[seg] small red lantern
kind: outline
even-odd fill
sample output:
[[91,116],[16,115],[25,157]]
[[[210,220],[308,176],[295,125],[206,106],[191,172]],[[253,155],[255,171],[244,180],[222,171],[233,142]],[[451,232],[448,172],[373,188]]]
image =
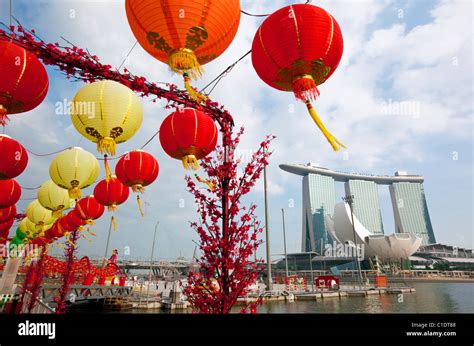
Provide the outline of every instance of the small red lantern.
[[254,38],[252,46],[252,63],[259,77],[270,86],[279,90],[288,91],[293,91],[297,99],[305,102],[309,113],[317,125],[326,137],[335,151],[339,150],[338,145],[344,147],[324,126],[310,103],[319,95],[317,86],[325,82],[335,71],[340,61],[343,51],[343,38],[339,25],[333,17],[322,8],[307,4],[296,4],[281,8],[266,18],[259,28]]
[[123,184],[118,180],[116,176],[111,176],[108,182],[106,179],[101,181],[95,186],[94,191],[94,196],[97,201],[101,204],[108,207],[108,211],[113,211],[117,209],[117,206],[123,203],[128,199],[129,193],[129,187]]
[[0,223],[0,233],[8,233],[12,226],[14,222],[14,218],[12,218],[2,223]]
[[0,160],[0,179],[11,179],[16,177],[22,173],[25,169],[27,165],[28,161],[28,156],[26,151],[24,147],[17,141],[6,135],[0,134],[0,153],[2,153],[2,160]]
[[59,221],[56,221],[45,233],[45,237],[51,239],[56,239],[62,237],[66,232],[66,230],[65,230],[60,226]]
[[6,180],[0,180],[0,208],[7,208],[16,204],[20,198],[21,194],[21,188],[16,181],[12,179]]
[[184,108],[176,111],[167,116],[160,127],[160,132],[159,136],[161,145],[166,153],[173,158],[181,160],[185,169],[192,169],[197,170],[199,167],[198,160],[206,156],[214,150],[218,139],[218,130],[212,118],[204,112],[191,108]]
[[123,155],[118,162],[115,168],[115,172],[118,180],[123,184],[132,188],[132,192],[144,192],[144,188],[154,182],[158,176],[159,172],[159,166],[157,160],[150,154],[141,150],[135,150]]
[[8,121],[7,114],[12,114],[24,112],[31,110],[38,106],[43,100],[47,93],[49,84],[48,80],[48,76],[43,65],[34,54],[11,42],[7,41],[0,41],[0,125],[5,126]]
[[93,195],[83,198],[77,202],[74,210],[77,215],[88,223],[92,223],[92,220],[98,219],[103,215],[104,211],[104,206],[98,202]]
[[12,206],[5,208],[0,209],[0,223],[2,223],[15,218],[17,210],[15,205],[12,205]]

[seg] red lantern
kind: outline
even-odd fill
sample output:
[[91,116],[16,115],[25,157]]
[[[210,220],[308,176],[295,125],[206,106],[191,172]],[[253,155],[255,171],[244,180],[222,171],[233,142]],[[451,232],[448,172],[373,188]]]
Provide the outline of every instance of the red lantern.
[[66,232],[66,230],[60,225],[59,220],[55,222],[52,227],[48,229],[45,233],[45,237],[51,239],[56,239],[62,237]]
[[104,211],[104,207],[102,204],[98,203],[94,196],[89,196],[84,198],[83,198],[77,202],[74,210],[77,215],[82,219],[87,221],[87,223],[92,223],[92,220],[98,219],[103,215]]
[[71,210],[65,217],[67,219],[63,222],[67,223],[67,228],[65,228],[69,231],[73,231],[86,224],[87,222],[78,216],[75,210]]
[[118,180],[116,176],[111,176],[108,182],[106,179],[101,181],[95,186],[94,191],[94,196],[97,201],[101,204],[108,207],[108,211],[112,211],[116,210],[117,206],[121,204],[127,200],[129,195],[129,187],[123,184]]
[[154,182],[158,176],[159,172],[159,166],[157,160],[150,154],[141,150],[135,150],[123,155],[118,162],[115,168],[115,172],[118,180],[125,185],[131,187],[133,192],[144,192],[144,188]]
[[28,162],[28,156],[26,151],[24,147],[17,141],[6,135],[0,135],[0,153],[2,153],[2,160],[0,160],[0,179],[11,179],[16,177],[22,173],[26,167]]
[[0,233],[8,233],[12,226],[14,222],[14,218],[12,218],[4,222],[0,223]]
[[12,179],[6,180],[0,180],[0,208],[6,208],[15,205],[18,201],[21,195],[21,188],[16,181]]
[[307,4],[297,4],[284,7],[267,17],[258,30],[254,38],[252,46],[252,63],[259,77],[270,86],[279,90],[293,91],[296,97],[306,103],[309,112],[313,119],[329,141],[334,150],[338,150],[338,144],[344,147],[324,126],[310,103],[319,95],[317,86],[323,83],[334,73],[341,59],[343,50],[343,37],[339,26],[335,19],[322,8]]
[[12,205],[12,206],[5,208],[0,209],[0,223],[2,223],[15,218],[17,210],[15,205]]
[[24,112],[31,110],[38,106],[43,100],[47,93],[49,84],[48,80],[48,76],[44,67],[34,54],[11,42],[7,41],[0,41],[0,125],[5,126],[8,121],[7,114],[12,114]]
[[217,128],[212,118],[204,112],[191,108],[185,108],[174,112],[165,118],[160,128],[160,132],[159,136],[161,145],[166,153],[173,158],[181,160],[185,169],[191,168],[195,170],[199,168],[198,160],[203,158],[214,150],[217,142],[218,134]]

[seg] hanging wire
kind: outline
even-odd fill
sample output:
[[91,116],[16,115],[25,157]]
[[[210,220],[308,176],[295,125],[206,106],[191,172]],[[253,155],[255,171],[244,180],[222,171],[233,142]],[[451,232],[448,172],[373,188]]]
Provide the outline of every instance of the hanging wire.
[[251,50],[250,50],[232,64],[230,65],[221,73],[209,83],[204,87],[200,90],[201,93],[211,85],[215,83],[215,84],[212,88],[207,94],[210,95],[211,93],[217,85],[221,80],[224,77],[242,60],[251,53]]
[[117,69],[118,70],[120,70],[122,66],[123,66],[127,59],[130,55],[136,46],[138,42],[139,41],[136,41],[125,57],[120,65]]
[[29,153],[35,156],[41,157],[50,156],[56,154],[57,154],[64,151],[72,148],[73,147],[68,147],[51,153],[41,154],[36,153],[31,151],[31,150],[27,149],[25,150]]
[[[241,9],[240,12],[248,16],[255,17],[267,17],[271,14],[253,14],[245,11]],[[304,3],[307,4],[311,3],[312,0],[308,0]]]
[[34,187],[24,187],[20,185],[21,189],[24,190],[36,190],[40,188],[42,186]]

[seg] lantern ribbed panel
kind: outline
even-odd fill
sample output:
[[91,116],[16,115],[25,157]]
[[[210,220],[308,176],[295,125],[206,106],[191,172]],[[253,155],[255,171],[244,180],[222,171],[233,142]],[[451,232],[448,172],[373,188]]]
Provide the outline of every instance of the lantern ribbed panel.
[[[164,63],[168,63],[168,57],[171,52],[181,48],[187,48],[193,51],[201,65],[205,64],[222,54],[232,41],[237,31],[240,20],[240,2],[236,0],[221,1],[217,0],[165,0],[161,1],[151,0],[140,1],[126,0],[126,12],[131,29],[141,46],[151,55]],[[192,29],[197,27],[204,28],[207,33],[207,39],[192,42],[186,39]],[[156,48],[147,38],[147,34],[151,32],[157,33],[163,40],[162,50]]]
[[155,181],[159,173],[159,166],[157,160],[150,154],[141,150],[135,150],[137,151],[132,151],[122,156],[115,167],[115,172],[118,179],[124,184],[130,187],[134,185],[140,185],[143,187],[147,186]]
[[44,67],[34,54],[31,53],[13,43],[5,41],[0,41],[0,105],[2,105],[7,109],[7,113],[11,114],[25,112],[33,109],[41,103],[47,94],[48,88],[48,77]]
[[14,205],[11,206],[6,208],[0,208],[0,223],[2,223],[14,218],[16,214],[16,206]]
[[56,211],[64,209],[69,209],[71,205],[71,200],[69,196],[68,190],[62,188],[55,184],[52,180],[49,180],[43,183],[38,191],[37,195],[39,203],[45,208],[52,211]]
[[186,155],[195,155],[197,159],[203,158],[215,149],[218,137],[218,132],[217,127],[211,117],[201,111],[190,108],[185,108],[172,113],[166,117],[161,126],[159,136],[161,145],[166,153],[173,158],[180,159]]
[[[317,85],[321,84],[334,73],[342,56],[343,48],[343,40],[341,31],[337,22],[328,12],[317,6],[302,4],[297,4],[282,8],[271,15],[261,24],[254,38],[252,46],[252,63],[259,77],[270,86],[280,90],[291,91],[293,80],[307,73],[313,77]],[[324,76],[318,75],[313,68],[318,60],[329,70]]]
[[0,165],[0,179],[11,179],[16,177],[22,173],[25,169],[27,165],[28,161],[28,156],[26,151],[24,147],[17,141],[6,135],[0,134],[0,152],[1,156]]
[[35,201],[30,202],[26,209],[26,214],[29,220],[31,220],[34,224],[38,224],[43,223],[41,224],[47,225],[51,224],[56,220],[53,216],[51,211],[45,208],[40,204],[38,200],[33,200]]
[[20,198],[21,194],[21,188],[17,182],[13,179],[6,180],[0,180],[0,208],[6,208],[16,204]]
[[14,220],[13,218],[4,222],[0,223],[0,234],[8,233],[14,222]]
[[71,110],[71,119],[74,126],[78,132],[86,138],[96,143],[102,138],[109,137],[113,138],[116,143],[121,143],[131,138],[138,130],[142,124],[143,116],[143,111],[142,106],[138,98],[132,90],[122,84],[112,81],[101,81],[86,85],[78,91],[73,100],[73,106]]
[[52,161],[50,167],[50,176],[54,183],[63,188],[70,189],[73,187],[72,182],[76,181],[79,183],[78,188],[84,188],[94,183],[100,173],[100,167],[98,162],[94,155],[87,151],[78,147],[73,147],[75,148],[68,149],[58,154]]

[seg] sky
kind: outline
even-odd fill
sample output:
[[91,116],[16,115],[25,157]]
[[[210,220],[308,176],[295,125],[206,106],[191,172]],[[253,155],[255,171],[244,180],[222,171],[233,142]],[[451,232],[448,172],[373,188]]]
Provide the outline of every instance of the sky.
[[[270,247],[273,256],[283,253],[281,209],[285,208],[287,252],[299,252],[301,248],[302,198],[302,178],[280,170],[278,164],[311,162],[339,171],[390,175],[399,170],[425,176],[424,187],[433,227],[438,243],[473,248],[473,83],[472,2],[468,0],[443,1],[339,0],[311,2],[329,11],[340,25],[344,39],[344,53],[339,67],[327,82],[319,87],[321,94],[314,106],[330,131],[347,146],[347,150],[335,154],[308,115],[305,105],[295,100],[293,94],[269,88],[256,74],[249,56],[240,62],[215,88],[210,97],[231,111],[237,125],[247,129],[238,148],[244,162],[267,134],[275,134],[268,173]],[[121,63],[133,73],[157,82],[170,82],[181,86],[181,77],[171,74],[166,65],[156,60],[137,45],[128,58],[124,59],[136,41],[128,25],[123,0],[97,1],[13,0],[12,14],[27,28],[33,28],[44,41],[65,43],[61,36],[98,56],[103,63],[118,67]],[[140,218],[133,195],[115,214],[119,229],[111,233],[109,255],[112,249],[117,248],[121,259],[147,259],[150,255],[154,230],[158,221],[155,258],[170,259],[180,256],[192,258],[197,238],[188,222],[198,220],[192,195],[186,191],[182,164],[164,154],[156,137],[145,149],[158,159],[160,166],[159,178],[142,195],[145,206],[145,219]],[[82,83],[69,81],[53,67],[47,67],[50,83],[47,97],[40,106],[30,112],[11,116],[11,122],[3,131],[37,154],[46,154],[75,145],[95,153],[95,146],[75,131],[68,114],[57,106],[72,99]],[[194,85],[201,88],[250,49],[253,38],[263,18],[242,15],[237,35],[227,50],[219,57],[205,66],[205,76]],[[141,99],[144,109],[144,123],[133,139],[117,146],[120,153],[139,148],[158,130],[162,121],[171,111],[164,109],[164,104]],[[23,188],[38,187],[49,178],[48,171],[52,156],[37,156],[30,154],[28,168],[18,179]],[[90,242],[79,240],[79,254],[103,258],[111,214],[106,213],[91,229],[98,235]],[[243,0],[240,7],[249,13],[268,14],[291,3],[287,1],[257,1]],[[385,234],[395,232],[388,188],[379,187],[380,201]],[[245,201],[257,203],[258,216],[263,220],[263,183],[261,179]],[[36,198],[36,189],[23,189],[22,199],[16,207],[23,211],[32,198]],[[0,22],[9,23],[9,0],[0,0]],[[263,244],[256,254],[265,257]],[[342,188],[338,187],[338,199],[342,198]],[[56,245],[52,253],[61,253]],[[93,193],[89,187],[84,194]],[[407,106],[400,112],[399,105]]]

